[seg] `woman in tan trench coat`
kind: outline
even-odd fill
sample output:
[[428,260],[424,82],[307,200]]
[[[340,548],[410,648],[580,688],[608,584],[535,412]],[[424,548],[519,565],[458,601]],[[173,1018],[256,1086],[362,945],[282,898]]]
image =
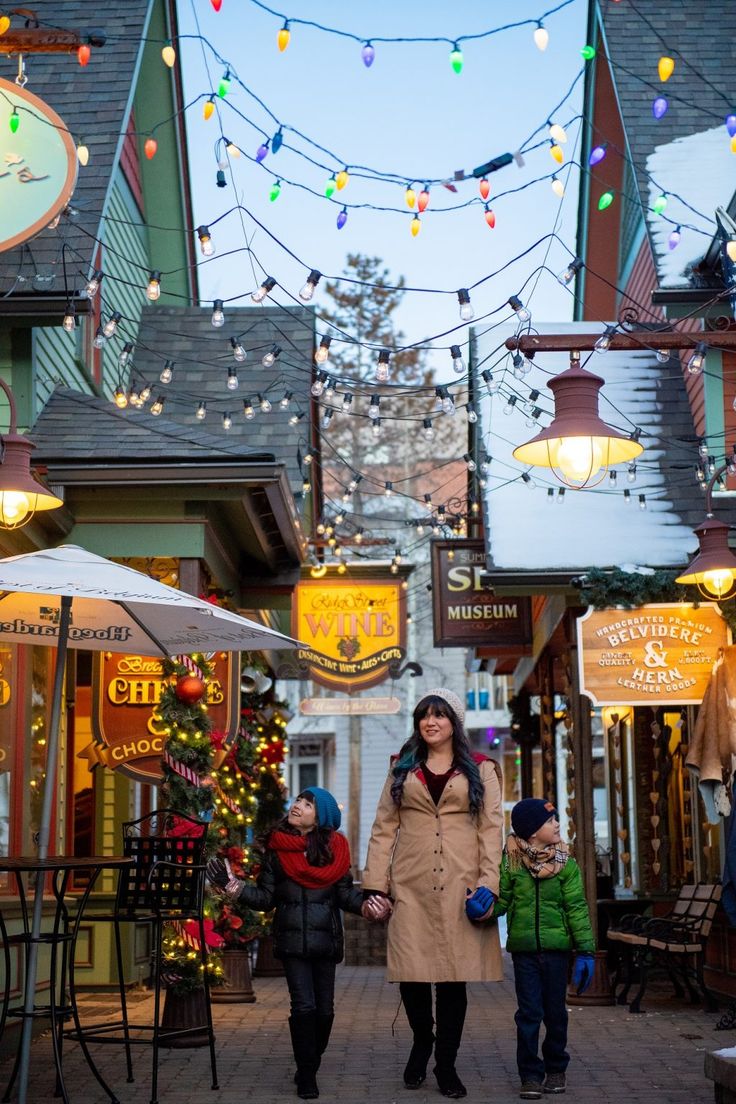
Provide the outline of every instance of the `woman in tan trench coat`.
[[[397,981],[415,1041],[403,1076],[407,1088],[419,1088],[426,1076],[426,1068],[434,1046],[436,1064],[434,1070],[441,1093],[454,1099],[467,1094],[454,1068],[467,1005],[465,982],[502,980],[501,954],[497,925],[484,922],[492,916],[492,898],[498,894],[503,825],[500,771],[496,763],[471,751],[464,729],[464,708],[456,693],[440,687],[423,696],[414,712],[414,732],[392,764],[378,805],[363,873],[364,894],[385,894],[391,909],[388,930],[388,981]],[[436,1025],[432,1013],[432,982],[436,990]],[[474,900],[466,912],[469,892]]]

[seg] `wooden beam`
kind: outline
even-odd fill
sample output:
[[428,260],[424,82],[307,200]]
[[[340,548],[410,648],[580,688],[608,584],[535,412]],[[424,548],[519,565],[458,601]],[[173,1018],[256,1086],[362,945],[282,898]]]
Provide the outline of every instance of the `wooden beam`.
[[[670,330],[657,331],[655,330],[617,332],[611,335],[610,351],[639,351],[646,349],[654,351],[660,349],[674,350],[694,348],[698,342],[702,342],[712,349],[736,350],[736,331],[706,331],[688,334]],[[528,356],[539,352],[592,351],[596,342],[603,332],[603,327],[601,333],[569,334],[527,334],[505,340],[506,348],[514,351],[518,350]]]
[[10,55],[23,54],[48,54],[52,53],[71,54],[76,53],[80,45],[89,45],[95,48],[104,47],[107,35],[97,29],[84,32],[29,26],[17,29],[11,27],[0,39],[0,54]]

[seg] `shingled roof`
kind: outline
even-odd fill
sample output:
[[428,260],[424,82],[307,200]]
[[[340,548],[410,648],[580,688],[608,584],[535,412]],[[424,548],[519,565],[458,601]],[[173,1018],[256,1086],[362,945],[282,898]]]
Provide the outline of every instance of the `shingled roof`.
[[[653,190],[677,192],[709,221],[714,217],[712,198],[712,165],[702,165],[692,160],[679,171],[677,158],[651,158],[654,153],[692,135],[704,135],[720,125],[725,160],[729,155],[729,138],[724,125],[725,116],[733,110],[733,52],[730,45],[736,37],[736,5],[730,0],[716,0],[704,6],[700,0],[641,0],[624,4],[605,2],[598,4],[606,51],[609,58],[639,196],[645,208],[653,206]],[[694,250],[676,250],[665,273],[658,263],[659,276],[667,275],[669,284],[687,285]],[[663,224],[655,213],[647,213],[647,227],[655,259],[664,258],[664,250],[656,248]],[[718,202],[727,208],[734,194],[734,178],[722,160],[722,192]],[[658,80],[657,61],[664,54],[675,59],[675,72],[664,85]],[[682,221],[715,232],[713,225],[682,206]],[[670,108],[660,120],[654,119],[652,101],[658,95],[666,96]],[[705,236],[693,235],[702,245],[701,257],[707,252],[711,241]],[[681,279],[673,279],[672,265],[682,258]],[[667,215],[680,219],[673,205],[668,205]],[[651,185],[647,170],[655,177],[656,183]]]
[[[201,454],[270,457],[285,464],[292,491],[301,491],[302,477],[297,454],[304,453],[310,441],[308,387],[313,349],[314,313],[306,308],[283,309],[276,307],[226,309],[226,327],[216,330],[211,323],[212,307],[158,308],[145,312],[135,356],[134,380],[151,382],[153,399],[160,395],[165,399],[164,413],[156,418],[147,410],[119,409],[106,400],[57,387],[31,430],[37,448],[33,460],[40,463],[63,459],[183,458]],[[238,336],[249,355],[245,363],[237,364],[238,389],[227,390],[227,369],[235,363],[229,338]],[[262,356],[277,342],[283,351],[271,369],[262,366]],[[173,379],[167,386],[158,382],[165,358],[174,362]],[[267,415],[258,410],[257,395],[268,396],[273,408]],[[243,399],[252,398],[256,414],[252,420],[244,419]],[[199,402],[207,403],[207,418],[203,423],[194,416]],[[280,402],[287,390],[295,393],[288,410],[281,409]],[[296,426],[288,424],[292,414],[300,408],[305,415]],[[228,431],[222,427],[222,414],[232,413],[232,428]]]
[[[21,295],[50,293],[63,294],[61,247],[66,242],[75,267],[84,270],[91,259],[113,170],[121,149],[133,95],[137,66],[148,22],[152,0],[130,0],[114,6],[95,5],[83,0],[38,0],[33,6],[41,24],[86,32],[94,29],[109,33],[111,40],[103,49],[93,49],[89,65],[81,68],[75,55],[39,54],[26,58],[28,89],[53,107],[76,138],[83,138],[91,153],[88,165],[80,168],[71,206],[75,214],[63,215],[56,229],[44,231],[29,243],[3,254],[0,289]],[[13,80],[17,71],[17,59],[1,56],[0,75]],[[104,96],[99,93],[104,71]]]

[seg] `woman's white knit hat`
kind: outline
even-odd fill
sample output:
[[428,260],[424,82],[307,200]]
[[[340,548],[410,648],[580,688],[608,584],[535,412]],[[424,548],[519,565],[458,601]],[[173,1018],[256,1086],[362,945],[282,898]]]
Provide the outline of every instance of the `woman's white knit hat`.
[[420,708],[427,699],[431,697],[443,699],[456,715],[463,726],[465,721],[465,707],[462,700],[458,695],[448,688],[441,687],[432,689],[426,692],[417,703],[416,709]]

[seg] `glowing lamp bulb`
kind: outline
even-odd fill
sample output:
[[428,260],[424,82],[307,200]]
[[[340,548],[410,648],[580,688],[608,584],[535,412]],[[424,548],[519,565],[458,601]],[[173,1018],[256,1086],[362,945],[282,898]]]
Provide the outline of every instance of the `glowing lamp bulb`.
[[421,228],[421,221],[416,213],[411,221],[410,228],[411,235],[416,238],[420,232]]
[[606,149],[605,145],[597,145],[592,149],[588,159],[589,166],[594,166],[603,160],[606,155]]
[[664,97],[658,97],[653,101],[652,108],[652,112],[655,119],[660,119],[667,113],[669,106],[667,99]]
[[449,56],[450,63],[453,70],[456,74],[460,74],[462,70],[464,61],[462,51],[457,43],[454,43]]
[[128,404],[128,398],[123,388],[119,384],[113,395],[113,400],[117,408],[124,409]]
[[370,68],[375,58],[375,50],[371,42],[367,41],[363,46],[361,50],[361,58],[366,68]]
[[281,193],[281,181],[277,179],[272,185],[269,194],[269,200],[273,202],[278,199]]
[[563,198],[565,194],[565,189],[564,184],[557,176],[553,176],[551,183],[551,186],[554,193],[559,198]]
[[342,229],[346,223],[348,218],[348,214],[347,210],[344,206],[339,213],[336,220],[336,225],[338,230]]
[[411,209],[415,208],[416,200],[416,192],[411,186],[407,186],[405,193],[405,199],[407,206]]
[[215,248],[211,238],[210,230],[207,226],[201,225],[196,231],[199,239],[201,252],[205,256],[211,256],[215,253]]
[[146,290],[146,295],[149,301],[155,302],[159,299],[161,291],[160,280],[161,282],[161,272],[155,271],[151,273]]
[[17,108],[14,108],[9,120],[9,125],[11,133],[15,134],[18,130],[20,121],[20,118],[18,114]]
[[150,160],[154,157],[157,151],[157,139],[150,137],[144,142],[144,148],[145,156]]
[[660,56],[658,63],[658,73],[660,81],[665,82],[669,80],[673,73],[675,68],[675,63],[674,59],[668,56]]
[[173,68],[176,62],[176,51],[172,43],[169,41],[163,46],[161,53],[162,59],[167,67]]
[[559,144],[552,143],[549,150],[551,158],[559,164],[563,164],[564,160],[564,152]]
[[277,37],[277,44],[279,52],[283,53],[287,48],[290,42],[291,34],[287,21],[284,25],[278,32]]
[[199,403],[195,413],[196,420],[203,421],[206,417],[206,402],[203,401]]
[[731,238],[726,244],[726,252],[729,258],[732,262],[736,263],[736,239]]
[[704,572],[702,577],[701,584],[707,592],[717,598],[719,598],[728,593],[733,586],[735,577],[734,572],[729,568],[711,570]]
[[214,100],[211,96],[205,102],[203,106],[203,117],[205,121],[208,121],[212,116],[214,112],[215,108]]
[[430,196],[427,188],[425,188],[420,191],[417,202],[418,211],[421,213],[425,211],[428,205]]
[[484,201],[487,200],[490,193],[490,185],[488,179],[484,176],[479,183],[479,190],[481,197]]
[[598,206],[599,211],[602,211],[610,207],[614,200],[614,194],[610,191],[606,191],[599,197]]
[[223,302],[220,298],[214,301],[213,308],[213,312],[211,318],[212,327],[219,328],[223,326],[225,320],[223,306]]
[[591,480],[601,469],[603,456],[601,447],[595,439],[590,437],[571,437],[562,439],[557,452],[557,465],[567,479],[578,482]]
[[549,34],[540,21],[533,33],[534,42],[538,49],[542,52],[546,50],[549,40]]
[[87,165],[89,161],[89,148],[82,142],[80,142],[76,151],[79,164],[83,167]]
[[81,44],[78,48],[77,53],[78,61],[81,67],[86,67],[91,57],[91,47],[87,44]]
[[66,309],[62,324],[65,331],[69,333],[73,332],[76,324],[75,313],[75,309],[73,303],[67,302]]
[[336,180],[336,186],[338,191],[342,190],[349,183],[349,174],[347,169],[344,169],[337,173],[335,180]]
[[310,302],[321,277],[321,273],[317,270],[311,270],[304,285],[299,292],[299,298],[304,302]]

